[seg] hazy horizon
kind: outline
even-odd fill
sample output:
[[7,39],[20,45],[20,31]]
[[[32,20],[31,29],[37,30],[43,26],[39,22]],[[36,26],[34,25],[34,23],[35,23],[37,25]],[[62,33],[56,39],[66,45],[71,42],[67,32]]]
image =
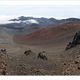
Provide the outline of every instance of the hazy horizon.
[[1,5],[0,8],[0,23],[3,22],[5,22],[7,20],[19,17],[19,16],[34,17],[42,17],[51,18],[52,17],[56,19],[60,19],[73,18],[80,18],[80,12],[79,8],[80,10],[80,5],[74,6],[76,5]]
[[1,19],[6,18],[8,18],[6,19],[10,18],[22,16],[26,16],[37,17],[45,17],[49,18],[52,17],[58,19],[66,18],[73,17],[79,18],[80,16],[80,9],[79,11],[80,7],[78,4],[78,6],[70,5],[72,6],[68,5],[64,6],[66,5],[45,5],[47,6],[43,5],[41,6],[40,4],[39,6],[37,5],[33,6],[35,5],[1,5],[0,8],[0,19],[3,18]]

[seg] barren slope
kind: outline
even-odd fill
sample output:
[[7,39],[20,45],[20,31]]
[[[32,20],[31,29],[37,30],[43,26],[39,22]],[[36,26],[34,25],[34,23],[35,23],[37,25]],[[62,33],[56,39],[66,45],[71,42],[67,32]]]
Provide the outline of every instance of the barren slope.
[[[0,48],[6,48],[7,50],[8,58],[9,56],[8,60],[7,65],[8,63],[7,70],[7,74],[12,75],[61,75],[70,74],[68,75],[72,74],[76,75],[76,74],[80,75],[80,45],[77,46],[67,51],[65,51],[65,48],[69,41],[71,41],[76,31],[80,30],[80,23],[67,23],[69,24],[64,24],[57,26],[54,28],[52,27],[54,26],[52,26],[48,28],[41,29],[40,31],[35,32],[28,35],[16,36],[14,39],[16,43],[18,43],[18,44],[13,45],[9,44],[2,44],[1,43]],[[45,51],[45,54],[48,59],[49,60],[45,60],[39,59],[37,57],[39,52],[43,52],[41,51]],[[32,52],[31,54],[26,56],[24,53],[26,50],[31,50]],[[27,44],[23,44],[24,43],[26,43]],[[19,44],[20,43],[22,43],[22,44]]]
[[[32,44],[30,43],[35,44],[40,44],[43,43],[41,44],[45,43],[49,43],[49,42],[53,43],[54,42],[55,44],[55,39],[57,41],[61,41],[59,40],[63,41],[64,40],[65,41],[66,41],[72,38],[72,37],[75,33],[76,31],[80,30],[80,23],[66,23],[68,24],[64,24],[53,27],[55,26],[53,26],[46,28],[40,30],[32,33],[28,35],[24,35],[16,36],[14,37],[14,41],[19,43],[23,43]],[[64,39],[62,40],[60,39]]]

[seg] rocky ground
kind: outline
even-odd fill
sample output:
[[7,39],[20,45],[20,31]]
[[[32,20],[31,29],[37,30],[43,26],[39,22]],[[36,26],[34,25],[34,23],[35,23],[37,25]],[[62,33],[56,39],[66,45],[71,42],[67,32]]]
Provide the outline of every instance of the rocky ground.
[[[11,43],[5,44],[0,44],[0,71],[0,75],[80,75],[80,46],[79,44],[67,50],[65,50],[66,47],[70,39],[71,42],[71,37],[69,40],[69,38],[67,39],[65,35],[64,36],[56,38],[56,39],[50,42],[42,44],[35,44],[37,45],[31,44],[9,44]],[[2,50],[1,49],[6,49],[5,53],[3,50]]]
[[[61,47],[61,46],[56,47],[55,45],[55,47],[49,46],[48,47],[44,46],[33,46],[29,45],[31,46],[13,45],[15,46],[7,45],[1,45],[2,48],[6,48],[7,51],[6,54],[5,54],[1,52],[0,55],[0,74],[3,75],[80,75],[80,47],[79,45],[66,51],[65,52],[65,48],[63,48],[64,46]],[[39,52],[43,51],[44,49],[45,51],[45,53],[44,53],[48,59],[49,60],[38,59],[37,57]],[[31,51],[29,55],[26,55],[23,53],[27,50],[31,50]],[[49,47],[51,48],[48,48]]]

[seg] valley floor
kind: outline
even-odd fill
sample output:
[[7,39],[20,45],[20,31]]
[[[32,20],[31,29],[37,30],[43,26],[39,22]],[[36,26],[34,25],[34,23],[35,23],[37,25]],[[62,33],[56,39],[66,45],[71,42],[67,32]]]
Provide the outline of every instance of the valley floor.
[[[79,76],[80,72],[79,74],[80,70],[79,72],[80,66],[79,68],[80,64],[79,62],[80,56],[79,57],[80,53],[79,52],[80,46],[77,46],[77,48],[74,48],[70,50],[66,51],[65,50],[65,44],[66,46],[65,42],[64,44],[55,45],[51,44],[53,45],[48,45],[48,44],[40,46],[37,45],[33,46],[35,45],[30,45],[14,44],[16,45],[2,44],[1,43],[0,48],[6,48],[7,52],[5,55],[7,56],[2,55],[0,55],[5,57],[1,58],[3,57],[0,57],[1,62],[0,63],[1,65],[4,61],[6,63],[4,64],[8,64],[5,66],[6,70],[5,68],[6,75],[72,75],[72,74],[76,75],[78,74]],[[49,60],[45,60],[39,59],[37,57],[39,52],[43,52],[41,51],[45,51],[45,54],[48,59]],[[27,55],[26,55],[23,53],[27,50],[31,50],[32,52],[31,54]],[[0,70],[4,70],[2,67]],[[4,74],[2,73],[1,73],[2,75]],[[78,60],[77,58],[78,56]]]
[[[44,46],[40,46],[36,45],[38,46],[24,45],[18,45],[20,44],[16,45],[11,45],[5,44],[1,44],[0,47],[2,48],[6,48],[8,57],[7,60],[7,74],[10,75],[37,75],[35,74],[39,75],[39,74],[43,75],[47,75],[51,74],[49,75],[58,74],[60,74],[56,72],[61,70],[59,68],[59,67],[61,59],[60,54],[58,54],[61,49],[61,47],[58,47],[58,48],[46,45]],[[40,59],[37,58],[39,52],[43,52],[41,51],[45,51],[45,55],[47,56],[48,60],[44,60]],[[33,53],[27,56],[23,53],[27,50],[31,50]]]

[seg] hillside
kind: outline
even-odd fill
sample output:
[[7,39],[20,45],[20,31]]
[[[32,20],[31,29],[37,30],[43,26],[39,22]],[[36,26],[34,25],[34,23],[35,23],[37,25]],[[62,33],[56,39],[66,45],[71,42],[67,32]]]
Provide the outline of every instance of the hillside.
[[[20,27],[19,26],[20,24],[8,24],[7,25],[0,28],[0,39],[2,39],[3,43],[1,42],[0,46],[0,61],[1,59],[0,65],[1,63],[0,70],[0,74],[5,75],[80,75],[80,45],[76,45],[76,46],[71,48],[67,50],[65,50],[66,47],[68,43],[72,41],[74,36],[76,32],[80,31],[80,21],[79,23],[77,19],[75,19],[75,20],[72,18],[67,21],[71,21],[66,23],[55,25],[44,26],[43,28],[38,28],[37,30],[37,26],[36,24],[32,24],[32,26],[27,26],[31,28],[27,28],[26,30],[23,26],[23,28],[24,29],[20,28],[21,26],[22,28],[22,24]],[[6,49],[6,54],[5,54],[1,52],[2,51],[1,49]],[[6,39],[8,39],[8,41],[6,44]],[[3,72],[6,72],[6,74],[3,74]],[[32,27],[33,25],[35,28],[35,29]],[[25,30],[25,33],[23,33],[24,31]],[[16,26],[16,25],[17,25],[17,29]],[[31,29],[31,33],[30,31]],[[63,20],[64,22],[64,19]],[[11,26],[12,25],[14,26]],[[29,32],[28,30],[29,29]]]
[[49,26],[48,28],[44,28],[34,32],[27,35],[25,35],[15,36],[14,39],[15,42],[26,43],[43,43],[47,42],[48,44],[48,42],[55,43],[55,41],[59,41],[57,42],[61,41],[59,42],[64,41],[64,42],[67,41],[71,40],[72,36],[76,33],[75,32],[80,30],[80,23],[65,23],[67,24],[63,24],[56,26]]
[[63,63],[62,61],[63,66],[63,70],[62,74],[67,75],[80,75],[80,45],[79,45],[71,49],[69,49],[69,50],[64,52],[62,55],[63,58],[62,59]]

